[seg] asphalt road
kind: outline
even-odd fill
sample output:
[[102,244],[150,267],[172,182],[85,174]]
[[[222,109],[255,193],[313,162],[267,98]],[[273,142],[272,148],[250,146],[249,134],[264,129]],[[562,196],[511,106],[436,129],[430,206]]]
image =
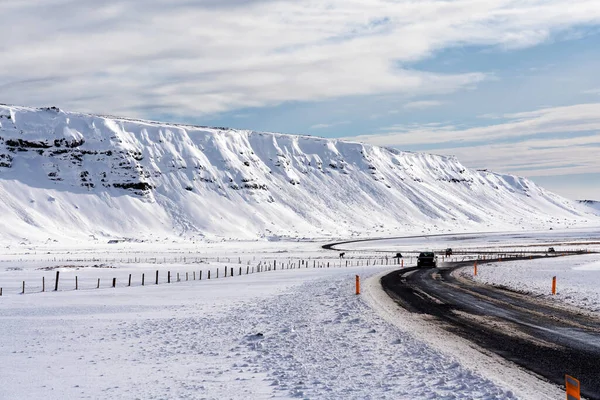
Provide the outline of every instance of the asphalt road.
[[381,282],[384,289],[396,302],[409,311],[434,316],[440,323],[441,327],[534,372],[559,385],[564,385],[565,373],[575,377],[581,381],[581,394],[590,399],[600,399],[600,318],[577,310],[549,303],[537,298],[503,289],[478,284],[452,273],[467,263],[459,263],[448,267],[424,269],[408,268],[390,273],[382,278]]

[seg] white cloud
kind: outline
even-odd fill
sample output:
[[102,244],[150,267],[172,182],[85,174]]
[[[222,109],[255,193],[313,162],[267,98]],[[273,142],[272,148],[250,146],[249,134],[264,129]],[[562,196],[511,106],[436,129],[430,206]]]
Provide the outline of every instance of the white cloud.
[[323,129],[337,126],[341,125],[345,125],[350,123],[350,121],[338,121],[340,122],[328,123],[324,123],[316,124],[311,126],[310,129]]
[[[563,107],[546,108],[535,111],[502,115],[509,121],[492,125],[465,129],[456,126],[431,124],[419,125],[401,125],[384,128],[390,133],[353,137],[349,139],[385,146],[403,148],[403,146],[428,145],[436,145],[434,153],[446,155],[456,155],[465,165],[528,176],[552,176],[587,173],[600,173],[600,102]],[[539,137],[548,133],[553,134],[552,138]],[[500,143],[493,141],[503,139]]]
[[502,116],[507,122],[492,125],[462,129],[454,126],[429,124],[421,125],[398,125],[382,128],[383,131],[390,131],[388,133],[358,136],[353,139],[378,145],[391,146],[461,142],[487,142],[499,139],[519,139],[544,133],[577,133],[600,130],[600,103],[589,103],[562,107],[546,108],[535,111],[510,114],[506,114]]
[[446,155],[455,155],[465,165],[477,168],[486,168],[494,171],[511,173],[519,175],[532,177],[541,176],[553,176],[590,173],[600,173],[600,159],[597,155],[600,151],[600,133],[591,136],[557,139],[538,139],[519,142],[488,145],[481,145],[465,147],[454,147],[439,149],[434,152]]
[[418,101],[410,102],[404,105],[403,108],[410,110],[420,110],[428,108],[440,106],[444,103],[440,101],[428,100],[424,100],[422,101]]
[[441,2],[437,1],[331,0],[325,3],[313,0],[206,0],[194,2],[187,0],[128,0],[115,3],[86,0],[24,0],[2,4],[0,31],[0,91],[3,102],[31,105],[55,104],[73,110],[121,113],[144,117],[151,108],[153,113],[184,114],[205,114],[246,107],[258,107],[290,101],[313,101],[343,96],[398,93],[414,96],[451,92],[476,84],[488,76],[478,72],[450,75],[418,71],[405,67],[408,63],[429,57],[438,50],[452,46],[479,45],[519,48],[538,44],[557,32],[568,31],[579,25],[600,23],[600,3],[595,0],[572,0],[567,8],[558,0],[516,2],[503,0]]
[[600,95],[600,88],[598,88],[594,89],[585,90],[581,93],[585,94]]

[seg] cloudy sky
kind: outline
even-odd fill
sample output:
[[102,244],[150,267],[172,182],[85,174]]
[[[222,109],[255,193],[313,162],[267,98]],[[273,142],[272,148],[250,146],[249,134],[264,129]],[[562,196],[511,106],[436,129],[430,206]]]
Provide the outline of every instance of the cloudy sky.
[[527,176],[548,188],[571,198],[600,198],[600,40],[600,0],[449,0],[445,1],[359,0],[119,0],[0,0],[0,103],[34,106],[55,105],[68,110],[221,126],[352,139],[407,150],[457,155],[464,165]]

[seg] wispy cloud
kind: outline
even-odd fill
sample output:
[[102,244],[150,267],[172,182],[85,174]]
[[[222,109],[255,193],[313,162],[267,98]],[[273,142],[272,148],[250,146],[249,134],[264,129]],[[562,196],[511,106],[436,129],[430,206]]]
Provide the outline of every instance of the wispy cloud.
[[349,139],[380,145],[400,148],[414,146],[435,146],[435,153],[447,155],[455,155],[466,165],[479,168],[485,168],[527,176],[550,176],[600,172],[600,102],[563,107],[546,108],[534,111],[501,115],[505,122],[479,127],[463,128],[448,124],[426,124],[400,125],[382,128],[386,133],[354,137]]
[[592,103],[561,107],[547,108],[534,111],[501,115],[506,122],[491,125],[461,129],[454,126],[429,124],[415,125],[396,125],[380,129],[388,133],[359,136],[355,138],[372,144],[391,146],[450,143],[458,142],[477,143],[485,143],[500,139],[521,139],[543,133],[576,133],[600,130],[600,103]]
[[561,0],[510,2],[503,0],[442,2],[438,1],[332,0],[325,3],[312,1],[238,0],[208,0],[197,2],[186,0],[133,0],[118,2],[48,0],[24,0],[3,4],[0,51],[8,57],[0,57],[0,84],[3,102],[31,105],[53,104],[76,110],[131,114],[144,117],[151,109],[171,114],[200,115],[242,108],[269,106],[289,101],[315,101],[346,96],[398,93],[413,96],[447,93],[475,85],[490,76],[480,70],[456,74],[443,74],[411,69],[406,65],[426,58],[442,49],[455,46],[490,46],[511,49],[536,45],[559,32],[573,32],[579,26],[600,23],[600,3],[593,0],[572,0],[567,13]]
[[585,90],[581,93],[585,94],[600,95],[600,88],[597,88],[593,89]]
[[350,121],[341,121],[337,122],[329,123],[324,123],[316,124],[311,126],[310,129],[323,129],[337,126],[341,125],[345,125],[350,123]]
[[413,110],[420,110],[428,108],[440,106],[445,103],[440,101],[430,100],[421,100],[423,101],[418,101],[410,102],[404,105],[403,107],[404,109]]
[[436,153],[447,155],[455,155],[466,165],[477,168],[487,168],[494,171],[503,172],[532,177],[539,176],[552,176],[589,173],[600,173],[600,160],[597,155],[600,150],[600,133],[591,136],[559,139],[535,139],[512,143],[501,143],[489,145],[479,145],[464,147],[453,147],[437,149]]

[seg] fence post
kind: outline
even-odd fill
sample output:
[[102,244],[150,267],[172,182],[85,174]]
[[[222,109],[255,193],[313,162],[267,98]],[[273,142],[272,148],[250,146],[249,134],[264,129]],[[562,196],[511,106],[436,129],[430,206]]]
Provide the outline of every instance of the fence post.
[[171,283],[171,274],[169,270],[167,276],[168,280],[167,278],[167,283]]
[[177,273],[177,282],[181,281],[180,280],[180,275],[181,274]]
[[117,287],[116,286],[116,278],[113,278],[112,285],[113,288]]
[[133,275],[129,274],[128,285],[129,288],[131,285],[131,280],[132,276]]
[[145,274],[142,274],[142,286],[146,285],[145,284]]
[[23,281],[22,284],[22,293],[20,294],[25,294],[25,281]]
[[233,267],[231,267],[230,272],[230,276],[233,277],[234,275],[233,271]]
[[249,273],[249,271],[250,267],[248,265],[247,268],[246,275],[250,274]]
[[210,275],[210,270],[208,270],[207,275],[207,279],[210,280],[211,278],[210,277],[211,273]]
[[75,280],[75,290],[78,290],[78,278],[76,275]]
[[190,273],[186,272],[186,281],[190,280],[189,279],[189,274]]
[[158,285],[159,283],[159,272],[157,269],[156,271],[155,284]]
[[45,277],[42,277],[42,292],[45,292]]
[[97,283],[97,289],[99,289],[100,283],[100,278],[98,278]]
[[227,271],[228,273],[227,268],[228,267],[225,267],[224,270],[224,277],[227,277]]
[[57,270],[56,272],[55,287],[54,291],[58,291],[59,281],[59,271]]
[[202,270],[200,270],[199,273],[199,280],[202,280]]

